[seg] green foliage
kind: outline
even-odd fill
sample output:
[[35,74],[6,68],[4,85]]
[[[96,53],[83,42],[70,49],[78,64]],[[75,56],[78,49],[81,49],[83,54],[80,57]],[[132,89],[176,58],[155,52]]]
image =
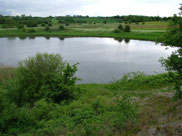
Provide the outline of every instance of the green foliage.
[[160,39],[158,40],[162,41],[162,45],[167,46],[178,47],[177,51],[174,51],[171,56],[166,59],[161,59],[161,62],[162,64],[170,74],[172,72],[177,72],[178,77],[177,75],[176,77],[172,76],[172,77],[175,82],[175,88],[176,92],[175,97],[178,99],[182,99],[182,43],[182,17],[180,16],[174,15],[174,17],[172,19],[168,29],[164,36]]
[[117,29],[116,29],[112,32],[116,33],[120,33],[121,31]]
[[15,87],[13,93],[12,91],[12,96],[14,96],[14,100],[17,105],[20,106],[27,104],[31,104],[31,106],[35,102],[43,98],[56,103],[60,103],[61,101],[70,99],[73,97],[74,85],[77,80],[77,78],[73,76],[77,70],[77,69],[76,65],[70,66],[68,63],[64,62],[61,56],[57,54],[55,54],[57,55],[44,53],[45,54],[38,54],[34,57],[30,57],[24,61],[20,63],[17,69],[15,80]]
[[132,122],[135,118],[136,119],[137,112],[138,112],[136,107],[132,106],[130,102],[131,100],[129,96],[130,95],[125,94],[121,97],[123,98],[118,97],[115,99],[116,107],[114,107],[114,111],[116,112],[115,116],[113,116],[112,123],[114,124],[112,124],[114,128],[119,130],[120,129],[127,124],[125,123],[128,122],[132,120]]
[[45,23],[42,23],[41,26],[44,27],[45,27]]
[[64,24],[67,26],[69,26],[69,23]]
[[24,25],[20,24],[18,25],[17,26],[18,29],[23,29],[24,27]]
[[129,25],[125,25],[124,32],[131,32],[131,29]]
[[4,24],[3,23],[2,28],[14,28],[14,25],[10,24]]
[[13,104],[11,104],[6,107],[1,114],[0,127],[0,131],[6,134],[13,135],[17,135],[15,134],[22,133],[27,132],[27,131],[32,129],[32,128],[36,127],[36,123],[34,118],[33,117],[31,113],[31,111],[26,108],[18,108]]
[[[80,89],[74,93],[75,87],[70,87],[72,93],[76,96],[74,100],[70,101],[62,101],[59,103],[55,103],[51,96],[63,88],[56,87],[61,81],[56,79],[62,77],[57,73],[62,73],[64,81],[64,85],[61,83],[61,86],[67,87],[73,84],[73,81],[68,77],[72,77],[74,69],[61,60],[61,63],[55,59],[55,55],[42,54],[38,57],[31,57],[21,64],[17,69],[16,77],[5,78],[13,81],[7,91],[4,86],[0,87],[0,135],[4,135],[37,136],[43,136],[48,135],[52,136],[63,135],[120,135],[129,135],[132,129],[137,132],[135,128],[137,124],[143,124],[137,121],[139,110],[134,97],[143,95],[142,92],[148,92],[152,89],[157,90],[161,87],[165,88],[171,84],[173,84],[173,81],[168,74],[164,74],[149,76],[147,76],[142,73],[131,73],[125,76],[120,80],[108,85],[89,84],[85,85],[77,85]],[[27,96],[31,97],[31,103],[29,106],[29,101],[22,102],[23,104],[19,106],[15,104],[18,97],[27,100]],[[65,66],[61,72],[57,66],[60,63],[60,67]],[[38,96],[40,97],[36,100],[31,95]],[[177,73],[173,73],[175,77]],[[52,87],[50,91],[48,87]],[[13,97],[15,101],[11,101]],[[42,93],[40,96],[38,92]],[[137,94],[132,94],[134,92]],[[149,105],[147,104],[143,106]]]
[[64,30],[65,29],[63,25],[60,25],[59,28],[60,30]]
[[28,29],[24,28],[23,27],[22,32],[26,32],[26,30]]
[[9,104],[7,98],[6,94],[7,92],[0,87],[0,116],[2,112],[2,111],[7,108],[8,104]]
[[37,23],[33,21],[29,21],[27,24],[27,27],[37,27]]
[[109,88],[116,89],[132,91],[137,90],[148,89],[158,87],[165,86],[169,84],[172,84],[173,82],[172,78],[167,74],[153,75],[148,76],[140,72],[136,72],[132,73],[129,73],[124,76],[123,77],[122,79],[115,82],[110,85]]
[[105,24],[107,24],[107,21],[105,20],[102,22]]
[[49,21],[48,26],[51,27],[52,25],[51,21],[50,23]]
[[119,24],[121,25],[118,25],[118,30],[123,31],[123,25]]
[[29,34],[30,33],[32,33],[36,32],[35,29],[28,29]]
[[47,24],[44,28],[45,31],[49,31],[50,29],[50,28]]

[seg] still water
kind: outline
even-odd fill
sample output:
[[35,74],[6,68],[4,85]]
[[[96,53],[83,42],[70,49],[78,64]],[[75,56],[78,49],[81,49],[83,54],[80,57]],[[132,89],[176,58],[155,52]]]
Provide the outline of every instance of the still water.
[[50,38],[38,37],[36,38],[0,38],[0,65],[11,66],[17,66],[18,62],[23,60],[29,56],[33,56],[37,53],[42,53],[46,52],[51,53],[56,53],[60,54],[63,58],[71,64],[80,63],[78,66],[78,72],[75,74],[82,79],[81,83],[107,83],[111,81],[119,79],[125,74],[129,72],[134,72],[139,71],[143,72],[147,74],[162,73],[166,71],[162,68],[160,62],[157,61],[162,57],[167,57],[176,49],[172,48],[168,48],[168,50],[164,47],[158,44],[157,45],[153,42],[146,41],[132,40],[116,40],[112,38],[57,38]]

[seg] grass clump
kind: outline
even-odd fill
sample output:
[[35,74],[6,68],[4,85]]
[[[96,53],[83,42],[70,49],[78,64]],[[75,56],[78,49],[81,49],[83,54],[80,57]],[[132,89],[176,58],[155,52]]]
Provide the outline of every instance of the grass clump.
[[169,85],[169,84],[173,84],[173,82],[172,78],[170,78],[169,74],[166,73],[157,75],[145,75],[144,73],[140,72],[132,72],[134,73],[129,73],[127,74],[121,79],[117,81],[112,83],[109,87],[113,89],[128,90],[130,91],[137,90],[156,88]]

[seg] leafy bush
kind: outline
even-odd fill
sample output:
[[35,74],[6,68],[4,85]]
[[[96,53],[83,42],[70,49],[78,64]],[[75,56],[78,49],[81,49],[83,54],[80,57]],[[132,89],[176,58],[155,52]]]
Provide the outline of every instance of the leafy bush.
[[42,23],[41,26],[44,27],[45,25],[45,23]]
[[60,30],[64,30],[65,29],[63,25],[60,25],[59,28]]
[[116,33],[120,33],[120,30],[116,29],[112,32]]
[[29,21],[27,24],[27,27],[37,27],[38,24],[37,23],[33,21]]
[[64,24],[67,26],[69,26],[69,23]]
[[130,26],[128,25],[126,25],[124,29],[124,32],[130,32],[131,30]]
[[174,81],[170,78],[169,74],[150,75],[150,77],[148,74],[148,76],[140,72],[132,72],[134,73],[129,73],[124,76],[123,77],[122,79],[115,82],[110,85],[109,88],[125,90],[129,90],[132,91],[132,90],[147,89],[157,87],[166,86],[166,85],[174,83]]
[[[168,28],[166,33],[160,38],[159,37],[158,42],[162,42],[162,45],[167,46],[177,47],[176,51],[175,51],[166,59],[161,60],[162,64],[169,73],[175,82],[175,88],[176,92],[175,95],[175,99],[182,99],[182,63],[182,27],[182,16],[178,16],[175,14],[171,19],[171,21]],[[179,15],[182,15],[182,4],[180,4],[180,9],[179,7],[180,12]],[[175,72],[176,72],[178,76],[174,77],[171,73]]]
[[107,24],[107,21],[105,20],[102,22],[105,24]]
[[34,33],[35,31],[35,29],[28,29],[29,34],[30,33]]
[[18,29],[23,29],[24,27],[24,25],[20,24],[18,25],[17,26]]
[[123,31],[123,25],[119,24],[121,25],[118,25],[118,30]]
[[22,30],[23,32],[27,32],[25,31],[28,29],[24,28]]
[[12,24],[4,24],[3,23],[2,28],[13,28],[16,27]]
[[16,105],[12,104],[9,104],[3,111],[1,114],[0,127],[0,132],[2,132],[9,135],[17,135],[19,133],[23,133],[27,131],[32,129],[32,128],[36,127],[36,123],[34,118],[31,113],[31,111],[27,108],[21,107],[23,108],[17,108]]
[[50,23],[49,21],[48,26],[50,26],[51,28],[52,24],[51,21]]
[[47,24],[44,28],[45,31],[49,31],[50,29],[50,28]]
[[2,111],[7,108],[8,104],[9,104],[6,96],[6,92],[0,87],[0,114],[1,116]]
[[77,78],[73,76],[77,70],[76,64],[72,66],[65,62],[60,55],[48,54],[47,53],[41,54],[37,53],[35,57],[30,57],[22,62],[21,62],[17,68],[17,70],[15,80],[15,87],[12,95],[15,102],[18,106],[21,106],[27,104],[31,104],[31,106],[35,102],[43,98],[47,99],[48,101],[52,101],[56,103],[60,103],[61,101],[70,99],[73,97],[74,85],[77,80]]

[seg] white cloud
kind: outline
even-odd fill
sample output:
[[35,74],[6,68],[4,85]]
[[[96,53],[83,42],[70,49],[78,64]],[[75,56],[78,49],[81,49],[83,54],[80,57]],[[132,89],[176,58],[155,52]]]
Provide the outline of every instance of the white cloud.
[[52,16],[61,15],[80,15],[99,16],[103,16],[124,15],[130,15],[128,14],[137,15],[145,15],[158,16],[156,15],[165,16],[171,16],[176,13],[178,13],[178,9],[180,1],[178,0],[124,0],[0,0],[0,14],[4,14],[19,15],[23,14],[37,16],[45,16],[54,15]]

